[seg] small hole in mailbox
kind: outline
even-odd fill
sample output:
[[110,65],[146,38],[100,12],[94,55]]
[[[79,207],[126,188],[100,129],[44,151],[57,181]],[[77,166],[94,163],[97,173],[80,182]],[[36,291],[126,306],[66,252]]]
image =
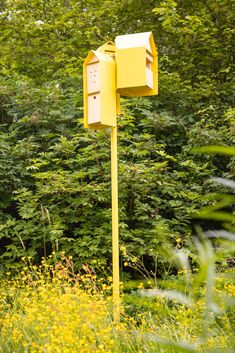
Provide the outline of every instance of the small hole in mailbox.
[[95,99],[96,99],[96,96],[92,97]]

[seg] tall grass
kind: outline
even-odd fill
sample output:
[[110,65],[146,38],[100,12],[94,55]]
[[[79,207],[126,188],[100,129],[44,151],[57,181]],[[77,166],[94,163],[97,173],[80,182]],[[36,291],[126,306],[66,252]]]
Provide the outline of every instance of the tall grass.
[[[177,288],[178,284],[185,276],[187,270],[182,270],[176,278],[171,278],[173,286],[171,291],[157,289],[147,292],[150,297],[143,296],[143,291],[129,297],[129,303],[123,305],[121,323],[114,324],[112,318],[112,299],[110,295],[112,287],[111,281],[97,278],[95,274],[86,265],[84,273],[75,273],[73,267],[72,260],[62,256],[61,260],[52,265],[49,260],[44,259],[39,267],[34,266],[30,258],[24,258],[24,268],[18,276],[14,277],[9,273],[5,279],[1,281],[0,298],[0,352],[7,353],[34,353],[45,352],[50,353],[127,352],[145,353],[150,352],[232,352],[234,348],[234,325],[235,319],[232,305],[235,295],[234,271],[228,270],[216,277],[212,271],[213,263],[213,250],[208,244],[199,246],[199,256],[203,262],[197,275],[191,275],[192,281],[192,292],[185,288],[184,297],[188,301],[182,301]],[[205,260],[208,256],[210,250],[211,262]],[[136,310],[129,311],[134,305]]]

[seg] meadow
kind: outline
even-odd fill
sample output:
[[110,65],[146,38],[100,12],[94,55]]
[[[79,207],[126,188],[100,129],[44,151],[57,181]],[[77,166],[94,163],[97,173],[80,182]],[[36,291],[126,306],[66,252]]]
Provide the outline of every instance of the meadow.
[[[76,272],[71,256],[67,258],[63,252],[55,262],[53,254],[48,259],[44,258],[39,266],[34,265],[32,258],[22,257],[22,270],[17,276],[7,272],[5,279],[1,278],[0,301],[0,351],[4,353],[34,353],[45,352],[49,353],[130,352],[142,353],[155,352],[234,352],[235,344],[234,339],[235,317],[234,310],[235,284],[235,271],[229,268],[219,273],[213,273],[214,268],[208,257],[197,271],[184,267],[175,275],[161,281],[144,280],[138,283],[138,288],[125,290],[128,285],[123,284],[121,321],[114,323],[112,316],[112,277],[103,277],[96,275],[93,267],[84,263],[82,270]],[[205,243],[200,250],[203,257],[203,247],[206,252],[211,250],[209,243]]]

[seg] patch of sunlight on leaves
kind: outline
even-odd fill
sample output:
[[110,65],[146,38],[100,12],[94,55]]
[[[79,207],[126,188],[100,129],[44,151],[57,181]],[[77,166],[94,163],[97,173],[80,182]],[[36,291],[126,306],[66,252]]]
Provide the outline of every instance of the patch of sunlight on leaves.
[[199,153],[216,154],[220,154],[230,156],[235,156],[235,147],[229,146],[231,147],[225,146],[213,146],[211,145],[209,146],[195,147],[191,149],[191,152],[194,153]]

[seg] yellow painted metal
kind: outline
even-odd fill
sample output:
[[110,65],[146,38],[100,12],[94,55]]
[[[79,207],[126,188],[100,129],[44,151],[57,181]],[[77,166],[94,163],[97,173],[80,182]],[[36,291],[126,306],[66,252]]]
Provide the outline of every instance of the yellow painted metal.
[[111,130],[111,171],[112,193],[112,251],[113,273],[113,294],[114,316],[114,322],[119,322],[120,318],[120,296],[119,273],[119,242],[118,219],[118,168],[117,145],[117,127],[112,127]]
[[97,51],[105,53],[110,55],[114,55],[115,51],[115,44],[111,41],[108,42],[98,48]]
[[120,36],[116,37],[115,43],[116,45],[115,58],[116,62],[117,84],[117,91],[120,95],[127,96],[146,96],[158,94],[158,62],[157,51],[152,32],[146,32],[144,33],[140,33]]
[[[111,41],[109,41],[97,49],[97,51],[98,51],[111,55],[114,59],[115,61],[115,49],[116,51],[115,44]],[[121,111],[120,106],[120,94],[118,93],[116,93],[116,114],[120,114]],[[115,79],[116,81],[116,76]]]
[[88,55],[83,64],[84,106],[84,127],[87,128],[101,129],[113,126],[116,126],[117,96],[116,98],[116,85],[115,62],[113,56],[100,51],[91,51]]
[[120,99],[120,94],[118,93],[116,93],[116,112],[118,116],[121,112]]

